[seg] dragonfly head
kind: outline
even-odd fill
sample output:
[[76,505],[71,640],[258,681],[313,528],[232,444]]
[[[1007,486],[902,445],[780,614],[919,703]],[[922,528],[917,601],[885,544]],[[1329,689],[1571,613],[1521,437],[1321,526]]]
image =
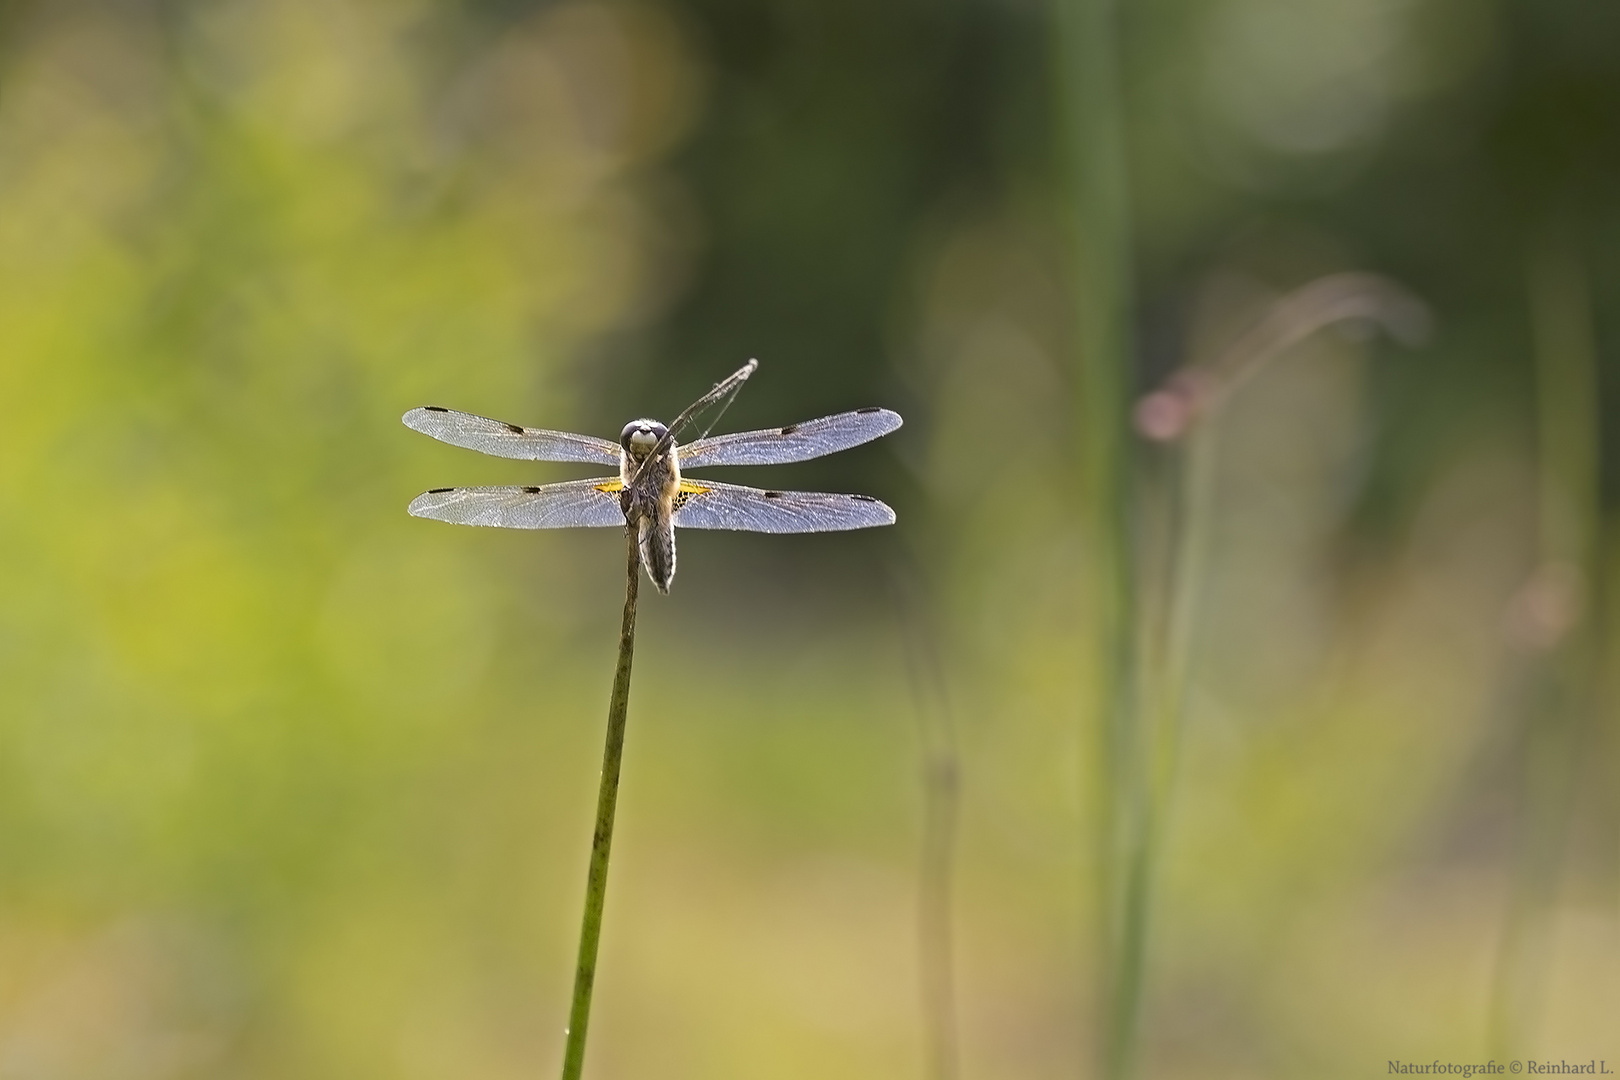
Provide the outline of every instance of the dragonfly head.
[[653,420],[641,419],[627,424],[621,433],[620,446],[633,457],[643,457],[652,451],[656,445],[667,433],[666,425]]

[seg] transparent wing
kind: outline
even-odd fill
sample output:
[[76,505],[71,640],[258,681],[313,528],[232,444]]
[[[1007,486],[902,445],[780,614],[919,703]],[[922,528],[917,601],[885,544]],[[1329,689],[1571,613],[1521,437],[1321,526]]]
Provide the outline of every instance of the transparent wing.
[[407,508],[411,515],[455,524],[526,529],[623,526],[625,522],[618,495],[623,486],[618,478],[604,478],[525,487],[476,487],[433,489],[415,498]]
[[497,420],[434,406],[410,410],[401,419],[407,427],[447,443],[500,457],[530,460],[581,462],[618,466],[621,451],[615,443],[590,436],[523,427]]
[[900,428],[903,419],[896,413],[883,408],[868,408],[775,428],[709,437],[678,448],[680,467],[684,469],[708,466],[780,464],[807,460],[855,447]]
[[683,480],[676,501],[674,523],[678,528],[717,529],[773,533],[792,533],[837,531],[889,525],[896,520],[893,510],[872,496],[768,490],[712,482]]

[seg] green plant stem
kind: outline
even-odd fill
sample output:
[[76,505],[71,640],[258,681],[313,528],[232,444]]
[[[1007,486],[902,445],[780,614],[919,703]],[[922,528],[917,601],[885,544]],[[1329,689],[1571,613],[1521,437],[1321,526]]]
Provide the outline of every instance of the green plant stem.
[[[1173,468],[1165,520],[1170,548],[1156,575],[1142,588],[1142,642],[1138,649],[1141,758],[1143,793],[1136,807],[1135,828],[1126,854],[1121,940],[1122,991],[1140,1000],[1150,927],[1155,917],[1157,882],[1169,822],[1193,664],[1193,638],[1197,606],[1202,593],[1205,557],[1212,515],[1215,442],[1214,424],[1205,422],[1189,430]],[[1121,1068],[1131,1064],[1127,1050]]]
[[1162,806],[1168,799],[1176,766],[1192,676],[1195,620],[1202,594],[1213,513],[1216,437],[1214,424],[1201,424],[1188,434],[1177,477],[1177,518],[1164,627],[1163,692],[1156,741],[1160,749],[1155,762],[1156,802]]
[[617,663],[610,701],[606,740],[590,859],[573,994],[562,1073],[563,1080],[577,1080],[581,1076],[599,946],[623,748],[632,666],[639,577],[639,558],[636,529],[627,526],[628,563],[626,589]]
[[1098,1033],[1102,1075],[1114,1080],[1130,1074],[1136,1034],[1144,925],[1141,906],[1141,812],[1147,780],[1135,700],[1137,627],[1134,583],[1131,439],[1127,425],[1130,382],[1132,288],[1129,185],[1118,69],[1115,0],[1056,0],[1054,10],[1061,149],[1067,169],[1074,283],[1081,497],[1085,520],[1093,636],[1092,693],[1087,720],[1096,734],[1092,773],[1096,818]]

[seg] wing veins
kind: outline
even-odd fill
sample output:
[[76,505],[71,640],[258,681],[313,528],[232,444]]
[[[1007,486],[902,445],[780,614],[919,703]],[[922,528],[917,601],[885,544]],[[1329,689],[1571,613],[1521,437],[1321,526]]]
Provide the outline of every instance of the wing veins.
[[796,533],[840,531],[889,525],[896,521],[893,510],[877,499],[867,496],[830,493],[768,490],[709,481],[682,482],[683,499],[673,518],[677,528],[717,529],[771,533]]
[[455,524],[528,529],[623,526],[624,518],[617,493],[622,486],[618,477],[571,481],[540,486],[471,487],[435,489],[417,496],[407,507],[411,515]]
[[707,437],[678,448],[681,469],[715,466],[783,464],[813,459],[864,444],[901,427],[901,416],[887,409],[870,409],[842,413],[781,427]]
[[449,444],[504,458],[617,465],[620,459],[619,446],[607,440],[580,434],[525,427],[473,414],[435,407],[411,409],[401,419],[407,427]]

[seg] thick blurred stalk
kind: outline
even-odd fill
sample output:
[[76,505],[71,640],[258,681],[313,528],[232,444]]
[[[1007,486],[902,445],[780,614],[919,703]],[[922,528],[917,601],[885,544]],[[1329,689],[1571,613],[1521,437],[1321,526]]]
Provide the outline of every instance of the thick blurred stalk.
[[[919,992],[926,1038],[927,1076],[934,1080],[955,1080],[961,1074],[955,985],[953,889],[960,804],[960,757],[937,629],[943,625],[933,609],[918,558],[892,563],[889,578],[895,597],[917,720],[924,805],[919,866],[918,917]],[[944,529],[926,530],[932,535],[943,535]]]
[[1567,228],[1544,229],[1528,257],[1527,280],[1536,392],[1539,517],[1537,565],[1515,604],[1515,641],[1538,655],[1531,700],[1522,738],[1522,776],[1508,908],[1499,949],[1492,999],[1492,1052],[1503,1057],[1520,1054],[1536,1028],[1546,982],[1550,921],[1560,885],[1569,823],[1591,716],[1599,707],[1602,676],[1593,600],[1604,595],[1596,580],[1600,571],[1599,392],[1590,295],[1579,251]]
[[1559,233],[1542,241],[1531,257],[1529,280],[1536,372],[1540,506],[1540,539],[1543,558],[1564,561],[1588,572],[1592,567],[1599,510],[1599,399],[1591,303],[1578,250]]
[[639,557],[636,527],[627,525],[627,581],[617,664],[612,688],[595,828],[593,835],[574,989],[562,1073],[563,1080],[577,1080],[581,1075],[599,945],[626,722],[633,654],[639,577]]
[[1086,719],[1098,735],[1093,780],[1097,822],[1099,1025],[1101,1069],[1110,1078],[1130,1072],[1138,1006],[1145,927],[1138,901],[1146,883],[1138,828],[1144,777],[1134,718],[1134,610],[1130,496],[1131,458],[1127,416],[1130,391],[1132,299],[1128,179],[1117,55],[1116,5],[1110,0],[1055,0],[1060,131],[1058,144],[1067,172],[1074,300],[1080,499],[1087,551],[1084,566],[1092,608],[1093,660],[1083,666],[1095,675]]

